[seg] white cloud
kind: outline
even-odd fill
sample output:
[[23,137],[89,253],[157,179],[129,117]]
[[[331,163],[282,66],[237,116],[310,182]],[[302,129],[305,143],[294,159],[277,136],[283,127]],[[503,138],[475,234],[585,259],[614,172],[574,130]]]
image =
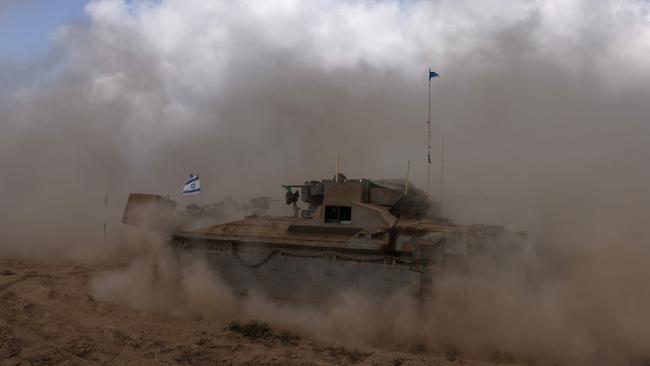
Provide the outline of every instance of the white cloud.
[[[120,0],[96,0],[86,7],[94,28],[102,31],[95,33],[96,41],[109,43],[117,52],[136,52],[138,47],[148,49],[159,64],[161,76],[170,90],[183,89],[189,93],[210,94],[218,93],[224,74],[231,72],[234,54],[253,58],[269,56],[264,52],[291,52],[292,61],[330,70],[354,67],[360,64],[414,74],[431,65],[444,68],[449,59],[481,47],[489,47],[494,35],[530,21],[534,22],[529,39],[537,42],[538,52],[572,63],[571,56],[580,46],[610,67],[612,60],[623,66],[629,63],[642,68],[650,59],[650,27],[648,23],[648,3],[633,0],[612,2],[570,1],[552,0],[532,2],[493,0],[477,3],[473,1],[308,1],[285,0],[276,2],[234,1],[165,0],[158,3],[140,2],[130,5]],[[122,42],[125,31],[132,40],[140,42],[135,45]],[[268,62],[259,58],[258,64]]]

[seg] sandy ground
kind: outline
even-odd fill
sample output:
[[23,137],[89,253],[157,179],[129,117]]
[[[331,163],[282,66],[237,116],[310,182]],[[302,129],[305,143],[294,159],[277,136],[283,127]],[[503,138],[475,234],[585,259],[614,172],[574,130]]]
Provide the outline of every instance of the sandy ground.
[[492,363],[450,359],[432,355],[381,350],[366,350],[348,349],[304,339],[284,330],[253,328],[253,334],[239,329],[251,324],[243,323],[239,328],[214,322],[170,317],[146,311],[137,311],[121,305],[97,301],[89,295],[88,284],[91,278],[106,267],[77,264],[41,264],[1,260],[0,265],[0,365],[192,365],[216,364],[233,365],[328,365],[332,364],[385,365],[496,365]]

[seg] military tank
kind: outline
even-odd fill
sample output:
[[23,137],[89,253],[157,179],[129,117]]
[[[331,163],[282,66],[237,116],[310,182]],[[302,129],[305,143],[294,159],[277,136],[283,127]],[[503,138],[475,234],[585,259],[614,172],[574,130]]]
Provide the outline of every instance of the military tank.
[[[345,291],[354,291],[383,298],[398,291],[420,298],[436,296],[438,282],[447,276],[465,276],[480,275],[482,261],[489,258],[499,261],[515,252],[520,252],[526,240],[526,233],[506,231],[503,227],[487,225],[458,225],[448,220],[437,218],[436,206],[429,201],[425,193],[404,180],[348,179],[340,173],[332,179],[306,181],[302,184],[284,186],[286,203],[294,208],[294,215],[282,217],[253,215],[234,221],[197,228],[176,228],[169,231],[168,243],[179,251],[190,251],[203,256],[235,292],[243,295],[259,294],[278,299],[318,302],[333,298]],[[173,226],[176,203],[168,198],[147,194],[130,194],[123,218],[124,223],[154,230],[168,230]]]

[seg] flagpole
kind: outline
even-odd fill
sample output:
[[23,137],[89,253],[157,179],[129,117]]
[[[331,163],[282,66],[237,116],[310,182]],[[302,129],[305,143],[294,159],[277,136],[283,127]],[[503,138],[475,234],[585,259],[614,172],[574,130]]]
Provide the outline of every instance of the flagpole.
[[431,105],[431,99],[430,95],[431,85],[431,70],[429,67],[429,72],[427,76],[428,78],[428,117],[427,121],[428,133],[428,151],[427,158],[428,156],[427,173],[427,196],[430,200],[430,186],[431,164],[431,125],[430,121]]

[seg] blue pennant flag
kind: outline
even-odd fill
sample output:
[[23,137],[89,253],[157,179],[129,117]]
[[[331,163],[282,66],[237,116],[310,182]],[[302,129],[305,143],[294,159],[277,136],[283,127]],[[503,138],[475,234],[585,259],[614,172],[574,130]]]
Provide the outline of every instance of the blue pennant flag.
[[430,80],[435,77],[439,77],[439,74],[433,71],[432,72],[430,68],[429,71],[429,80]]

